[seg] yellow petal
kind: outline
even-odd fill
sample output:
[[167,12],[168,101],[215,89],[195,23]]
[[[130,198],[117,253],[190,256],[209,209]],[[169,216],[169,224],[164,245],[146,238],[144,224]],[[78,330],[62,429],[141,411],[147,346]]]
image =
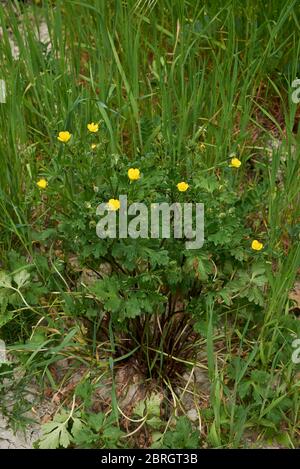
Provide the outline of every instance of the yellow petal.
[[253,240],[251,246],[253,250],[259,251],[263,248],[263,244],[257,240]]
[[136,168],[130,168],[128,171],[128,176],[131,181],[136,180],[138,180],[140,177],[140,170]]
[[70,140],[71,136],[71,133],[67,131],[61,131],[58,136],[58,140],[64,143],[66,143]]
[[235,157],[231,159],[230,166],[235,168],[239,168],[241,165],[241,161],[237,158]]
[[98,132],[99,128],[99,125],[94,123],[93,121],[92,123],[88,124],[87,127],[90,132],[94,133]]
[[117,199],[109,199],[108,204],[109,209],[113,211],[117,211],[120,207],[120,201]]
[[181,182],[177,184],[177,187],[180,192],[185,192],[189,187],[189,185],[185,182]]
[[37,182],[37,186],[41,189],[45,189],[47,187],[48,183],[45,179],[41,179]]

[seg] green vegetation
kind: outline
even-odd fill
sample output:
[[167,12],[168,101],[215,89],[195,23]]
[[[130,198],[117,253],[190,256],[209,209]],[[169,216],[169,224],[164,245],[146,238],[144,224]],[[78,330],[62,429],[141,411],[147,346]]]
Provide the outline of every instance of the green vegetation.
[[[27,423],[20,415],[28,408],[25,395],[26,383],[34,381],[57,404],[37,446],[42,448],[73,447],[235,448],[273,444],[291,448],[299,447],[300,385],[299,365],[292,362],[293,341],[300,336],[300,293],[291,296],[300,266],[299,145],[299,110],[291,98],[300,63],[300,12],[298,2],[275,0],[254,2],[190,0],[55,0],[24,3],[12,2],[0,7],[0,78],[6,81],[6,103],[0,104],[0,228],[0,338],[5,341],[11,362],[0,365],[0,408],[7,413],[5,394],[10,388],[18,399],[9,414],[16,426]],[[200,250],[187,250],[184,239],[98,239],[96,206],[126,193],[129,202],[203,202],[205,207],[205,243]],[[118,379],[126,367],[132,368],[142,384],[132,403],[122,408],[121,398],[133,382]],[[182,398],[189,394],[197,417],[192,420]],[[194,381],[197,368],[208,380],[209,388]],[[127,176],[130,167],[141,171],[133,181]],[[188,184],[187,191],[176,188],[181,181]]]

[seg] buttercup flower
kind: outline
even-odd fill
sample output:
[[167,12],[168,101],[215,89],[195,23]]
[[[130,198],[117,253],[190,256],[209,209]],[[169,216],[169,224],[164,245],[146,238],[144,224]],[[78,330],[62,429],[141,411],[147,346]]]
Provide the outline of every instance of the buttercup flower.
[[108,208],[113,211],[117,211],[120,207],[120,201],[117,199],[109,199],[108,204]]
[[136,168],[130,168],[128,171],[128,176],[130,180],[131,181],[138,180],[140,177],[140,170]]
[[58,140],[64,143],[66,143],[70,140],[71,136],[71,133],[67,131],[62,131],[60,132],[59,133],[59,134],[57,138]]
[[241,166],[241,162],[237,157],[233,157],[231,160],[229,167],[230,165],[230,167],[239,168]]
[[93,121],[92,123],[88,124],[87,127],[90,132],[94,133],[98,132],[99,128],[99,125],[94,123]]
[[91,143],[91,149],[94,150],[97,148],[97,144],[93,143],[92,145]]
[[189,184],[188,184],[185,182],[181,182],[177,184],[177,187],[180,192],[184,192],[189,188]]
[[257,240],[253,240],[251,246],[253,250],[259,251],[263,248],[263,244]]
[[46,188],[48,184],[48,183],[45,179],[41,179],[37,182],[37,186],[41,189],[46,189]]

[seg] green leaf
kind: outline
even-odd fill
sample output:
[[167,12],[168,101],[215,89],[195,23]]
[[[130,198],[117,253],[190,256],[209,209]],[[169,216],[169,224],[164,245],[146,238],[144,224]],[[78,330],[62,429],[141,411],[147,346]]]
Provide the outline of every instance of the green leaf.
[[238,389],[238,393],[241,399],[244,399],[247,395],[249,392],[251,388],[251,381],[247,380],[249,381],[244,381],[239,384]]
[[7,324],[12,320],[13,320],[14,316],[12,312],[8,313],[4,316],[0,316],[0,328]]
[[83,429],[84,428],[84,424],[82,420],[78,418],[74,418],[71,432],[74,438],[76,439],[76,438]]
[[28,284],[28,280],[30,279],[30,273],[25,269],[21,270],[21,271],[14,275],[13,279],[17,285],[18,287],[18,289],[20,289],[27,284]]
[[92,428],[94,430],[98,433],[103,426],[104,425],[105,415],[101,412],[97,414],[90,414],[88,418],[88,423]]
[[214,192],[219,186],[219,183],[215,175],[212,174],[212,175],[200,178],[196,180],[196,185],[195,183],[196,188],[204,189],[205,190],[210,193]]
[[148,419],[147,418],[147,423],[151,428],[155,429],[159,429],[162,425],[162,421],[159,417],[155,417],[155,416]]
[[11,286],[11,280],[10,276],[6,273],[2,271],[1,273],[0,271],[0,287],[5,288],[10,288]]
[[160,416],[160,407],[162,399],[162,397],[160,394],[152,393],[149,398],[146,399],[146,404],[147,414],[150,416]]
[[145,408],[146,410],[145,401],[143,400],[139,400],[141,401],[138,401],[133,410],[133,413],[138,416],[142,418],[145,414]]
[[[65,418],[65,412],[63,414],[56,416],[54,422],[49,422],[43,425],[42,430],[43,434],[39,441],[38,445],[40,449],[55,449],[61,446],[65,448],[69,447],[69,446],[73,439],[71,435],[66,428],[67,422]],[[61,420],[64,419],[64,423],[61,423],[57,420]]]
[[40,438],[39,445],[38,445],[40,449],[55,449],[59,447],[59,438],[60,432],[58,428],[57,428],[51,432],[52,433],[47,434]]
[[163,442],[162,447],[166,448],[187,449],[193,449],[199,447],[199,431],[195,431],[193,430],[190,422],[186,416],[180,416],[177,421],[175,430],[166,432]]
[[141,308],[140,303],[138,299],[134,297],[132,297],[127,300],[125,304],[126,316],[126,317],[131,318],[133,318],[141,314]]
[[53,238],[56,234],[57,236],[57,230],[56,230],[53,228],[49,228],[42,231],[43,232],[32,231],[31,236],[32,234],[32,239],[36,241],[44,241],[50,238]]
[[118,427],[114,426],[108,426],[110,427],[106,427],[103,432],[103,438],[110,441],[111,442],[116,443],[120,437],[124,434]]
[[153,268],[154,268],[158,266],[164,266],[168,265],[169,261],[169,258],[168,251],[162,249],[158,251],[155,251],[151,249],[145,249],[146,252],[149,258],[150,263]]
[[7,309],[9,301],[10,292],[7,290],[4,290],[4,289],[0,291],[0,327],[2,327],[13,319],[14,315],[12,312],[7,311]]
[[116,278],[112,277],[108,277],[97,281],[89,288],[96,296],[100,300],[104,303],[104,306],[107,311],[116,312],[120,309],[122,302],[119,292],[120,286],[119,282]]
[[59,441],[61,446],[65,447],[63,448],[68,448],[72,440],[72,438],[70,434],[67,430],[65,426],[62,426],[60,434],[60,439]]

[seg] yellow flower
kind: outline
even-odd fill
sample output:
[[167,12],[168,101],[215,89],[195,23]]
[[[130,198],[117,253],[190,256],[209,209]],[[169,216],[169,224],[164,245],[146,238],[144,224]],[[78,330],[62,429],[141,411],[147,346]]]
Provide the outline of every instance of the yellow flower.
[[177,184],[177,187],[180,192],[184,192],[189,188],[189,184],[188,184],[185,182],[181,182]]
[[233,157],[231,160],[229,167],[230,165],[230,167],[239,168],[241,166],[241,162],[237,157]]
[[108,208],[113,211],[117,211],[120,207],[120,201],[117,199],[109,199],[108,204]]
[[61,131],[58,136],[58,140],[64,143],[67,143],[70,139],[72,134],[67,131]]
[[92,123],[88,124],[87,127],[90,132],[94,133],[98,132],[99,128],[99,125],[94,123],[93,121]]
[[263,244],[257,240],[253,240],[251,246],[253,250],[259,251],[263,248]]
[[37,182],[37,186],[41,189],[46,189],[46,188],[48,184],[48,183],[45,179],[41,179]]
[[91,149],[94,150],[97,148],[97,144],[93,143],[92,145],[91,143]]
[[130,168],[128,171],[128,176],[131,181],[138,180],[140,177],[140,170],[136,168]]

